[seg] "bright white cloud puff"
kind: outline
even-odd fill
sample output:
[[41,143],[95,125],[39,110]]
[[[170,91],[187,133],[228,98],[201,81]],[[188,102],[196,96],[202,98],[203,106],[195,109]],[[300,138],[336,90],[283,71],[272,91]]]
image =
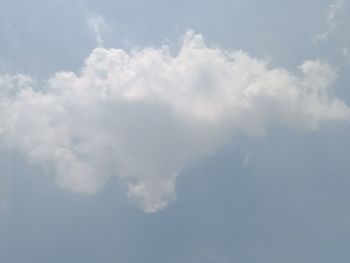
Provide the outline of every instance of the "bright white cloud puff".
[[33,80],[23,75],[0,75],[0,138],[2,147],[19,151],[31,161],[40,164],[49,173],[53,175],[58,186],[78,192],[92,193],[102,189],[109,176],[117,176],[127,184],[129,197],[146,212],[154,212],[165,207],[174,198],[176,178],[180,171],[190,162],[214,152],[237,134],[262,135],[272,122],[300,129],[317,129],[322,123],[349,120],[350,111],[346,104],[332,95],[331,86],[337,75],[330,66],[320,61],[307,61],[300,66],[300,74],[293,74],[282,68],[270,68],[268,62],[254,58],[241,51],[235,52],[206,46],[201,35],[189,31],[183,37],[182,45],[176,55],[171,54],[167,47],[149,48],[128,52],[117,49],[97,48],[89,55],[80,73],[57,72],[42,89],[33,88]]

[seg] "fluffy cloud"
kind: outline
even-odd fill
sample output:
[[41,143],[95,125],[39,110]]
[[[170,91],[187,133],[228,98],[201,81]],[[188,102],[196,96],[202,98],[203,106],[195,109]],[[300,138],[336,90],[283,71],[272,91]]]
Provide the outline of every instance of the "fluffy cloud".
[[154,212],[164,207],[174,198],[176,178],[181,170],[190,162],[214,152],[237,134],[261,136],[272,123],[279,123],[299,129],[316,129],[324,123],[349,119],[350,111],[345,103],[332,95],[331,86],[337,75],[330,66],[320,61],[307,61],[301,65],[299,74],[293,74],[282,68],[271,68],[267,61],[256,59],[241,51],[237,52],[207,47],[201,36],[188,31],[183,37],[182,45],[176,55],[172,54],[166,46],[159,48],[146,48],[129,52],[118,49],[95,48],[86,60],[81,72],[57,72],[42,89],[34,88],[33,80],[23,75],[0,75],[0,139],[2,147],[19,151],[31,161],[40,164],[48,173],[53,174],[57,185],[77,192],[92,193],[102,189],[109,176],[117,176],[128,185],[128,196],[146,212]]

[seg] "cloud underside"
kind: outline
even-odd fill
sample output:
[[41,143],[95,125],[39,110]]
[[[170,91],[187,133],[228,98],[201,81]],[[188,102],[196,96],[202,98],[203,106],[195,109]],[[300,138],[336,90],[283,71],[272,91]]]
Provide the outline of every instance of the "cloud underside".
[[267,61],[257,59],[241,51],[231,51],[207,47],[201,36],[189,31],[182,37],[182,44],[177,54],[173,56],[167,47],[142,49],[129,52],[118,49],[97,48],[90,54],[80,72],[57,72],[41,89],[35,88],[31,78],[23,75],[0,75],[0,138],[2,147],[20,152],[31,162],[41,165],[46,172],[52,174],[56,183],[61,187],[77,192],[93,193],[103,188],[109,177],[118,176],[128,187],[128,197],[146,212],[154,212],[166,206],[174,198],[176,178],[182,169],[190,162],[214,152],[225,144],[234,136],[240,135],[261,136],[271,124],[277,123],[298,129],[315,129],[328,122],[347,120],[349,116],[349,109],[345,103],[332,95],[331,86],[337,75],[330,66],[320,61],[307,61],[301,65],[297,75],[281,68],[270,68]]

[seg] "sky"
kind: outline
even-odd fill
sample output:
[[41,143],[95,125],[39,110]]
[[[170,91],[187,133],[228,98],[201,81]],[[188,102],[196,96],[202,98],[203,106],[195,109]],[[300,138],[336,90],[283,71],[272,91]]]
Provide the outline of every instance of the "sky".
[[279,1],[275,0],[162,1],[60,0],[43,1],[0,0],[0,262],[12,263],[37,262],[93,263],[97,262],[210,263],[346,262],[350,257],[350,166],[349,162],[350,102],[350,33],[350,2],[346,0]]

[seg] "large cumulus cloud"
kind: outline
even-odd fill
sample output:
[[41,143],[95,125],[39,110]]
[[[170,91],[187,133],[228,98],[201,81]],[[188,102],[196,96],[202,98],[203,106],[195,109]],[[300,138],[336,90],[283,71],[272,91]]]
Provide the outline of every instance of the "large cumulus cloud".
[[257,59],[241,51],[231,51],[207,47],[201,36],[188,31],[183,37],[181,46],[176,55],[172,54],[167,47],[141,49],[128,52],[118,49],[97,48],[90,54],[80,72],[58,72],[40,89],[28,75],[0,75],[0,138],[2,147],[19,151],[31,162],[39,163],[54,179],[59,186],[77,192],[92,193],[102,189],[109,176],[117,176],[127,184],[129,197],[146,212],[154,212],[164,207],[174,198],[176,178],[187,163],[216,151],[220,147],[229,141],[231,137],[241,133],[253,136],[262,135],[271,123],[278,123],[299,129],[315,129],[328,122],[348,120],[350,112],[346,104],[334,96],[331,88],[336,76],[332,67],[320,61],[307,61],[300,66],[299,73],[295,74],[281,68],[271,68],[267,61]]

